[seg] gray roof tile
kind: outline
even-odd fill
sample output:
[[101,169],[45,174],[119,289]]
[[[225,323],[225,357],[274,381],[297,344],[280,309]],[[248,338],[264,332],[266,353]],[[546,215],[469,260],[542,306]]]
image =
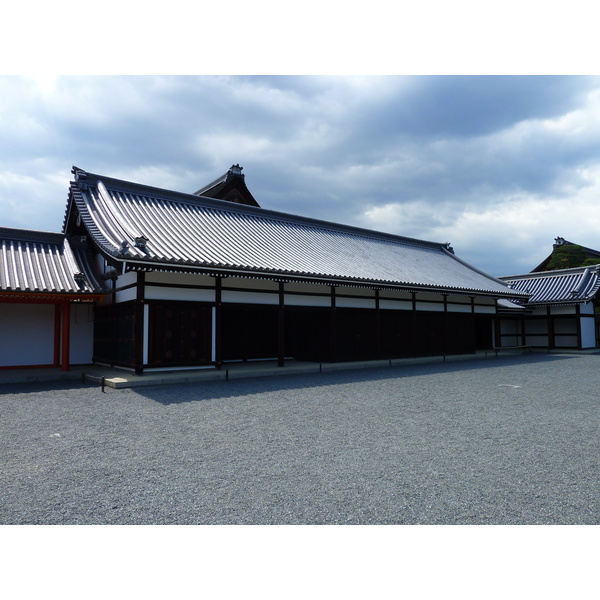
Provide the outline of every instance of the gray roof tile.
[[[77,181],[71,184],[72,198],[86,227],[104,253],[117,259],[154,268],[183,267],[285,277],[361,283],[417,289],[430,289],[508,297],[524,297],[522,293],[510,289],[502,282],[461,261],[443,244],[406,238],[193,195],[168,191],[78,171]],[[143,236],[148,240],[145,248],[136,247],[135,238]]]
[[522,275],[506,276],[500,278],[516,290],[530,294],[530,298],[526,305],[563,304],[570,304],[590,301],[596,294],[600,288],[599,270],[595,267],[579,267],[569,269],[541,272],[534,272]]
[[7,228],[0,228],[0,291],[11,292],[84,294],[95,294],[101,292],[102,285],[95,277],[84,250],[76,246],[72,246],[63,234]]

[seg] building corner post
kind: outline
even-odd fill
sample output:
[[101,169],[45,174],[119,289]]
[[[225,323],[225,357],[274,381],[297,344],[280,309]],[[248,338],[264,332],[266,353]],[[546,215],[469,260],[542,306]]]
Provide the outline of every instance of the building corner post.
[[137,271],[137,277],[134,324],[134,367],[136,375],[143,375],[144,341],[144,315],[145,283],[145,271]]

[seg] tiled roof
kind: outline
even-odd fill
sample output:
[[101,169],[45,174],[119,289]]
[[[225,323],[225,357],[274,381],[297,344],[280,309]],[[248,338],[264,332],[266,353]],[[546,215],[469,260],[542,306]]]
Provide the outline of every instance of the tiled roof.
[[526,305],[561,304],[570,304],[590,301],[595,296],[600,287],[599,270],[595,267],[579,267],[569,269],[525,274],[521,275],[500,277],[504,281],[510,285],[513,289],[525,292],[532,295]]
[[474,293],[499,297],[524,297],[522,293],[511,290],[502,282],[477,270],[454,256],[445,244],[421,241],[267,210],[193,195],[173,192],[100,176],[74,169],[77,181],[71,184],[71,203],[67,211],[65,229],[74,218],[75,209],[101,251],[119,261],[126,261],[131,267],[161,269],[173,268],[280,277],[294,279],[339,281],[408,288]]
[[63,234],[0,227],[0,292],[23,292],[77,294],[96,294],[102,291],[102,285],[95,277],[89,263],[84,249],[76,246],[72,246]]

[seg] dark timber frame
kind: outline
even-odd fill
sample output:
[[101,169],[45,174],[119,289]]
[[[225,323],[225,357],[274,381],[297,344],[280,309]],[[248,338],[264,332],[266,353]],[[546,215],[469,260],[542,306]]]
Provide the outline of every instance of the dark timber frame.
[[[426,291],[384,289],[380,287],[319,284],[311,282],[242,278],[208,274],[162,273],[131,271],[114,289],[115,304],[97,308],[96,348],[121,347],[110,355],[95,350],[94,360],[133,369],[139,375],[146,369],[221,367],[226,361],[273,360],[282,368],[288,358],[320,362],[334,362],[473,353],[481,349],[492,349],[494,341],[495,300],[491,298]],[[165,346],[165,338],[176,335],[180,341],[180,346]],[[100,340],[107,333],[106,322],[111,321],[110,339]]]

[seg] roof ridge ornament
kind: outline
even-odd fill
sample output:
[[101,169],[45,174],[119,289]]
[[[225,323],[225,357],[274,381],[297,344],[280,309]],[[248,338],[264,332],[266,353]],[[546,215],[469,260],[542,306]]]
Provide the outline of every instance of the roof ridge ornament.
[[73,166],[71,170],[71,173],[75,175],[75,181],[77,182],[87,177],[87,173],[83,170],[75,166]]
[[141,236],[135,237],[135,247],[142,249],[142,250],[146,248],[147,243],[149,240],[146,236],[142,234]]
[[241,167],[238,162],[238,164],[234,165],[231,166],[228,171],[226,180],[228,181],[234,177],[240,177],[245,180],[245,176],[246,175],[242,174],[243,167]]

